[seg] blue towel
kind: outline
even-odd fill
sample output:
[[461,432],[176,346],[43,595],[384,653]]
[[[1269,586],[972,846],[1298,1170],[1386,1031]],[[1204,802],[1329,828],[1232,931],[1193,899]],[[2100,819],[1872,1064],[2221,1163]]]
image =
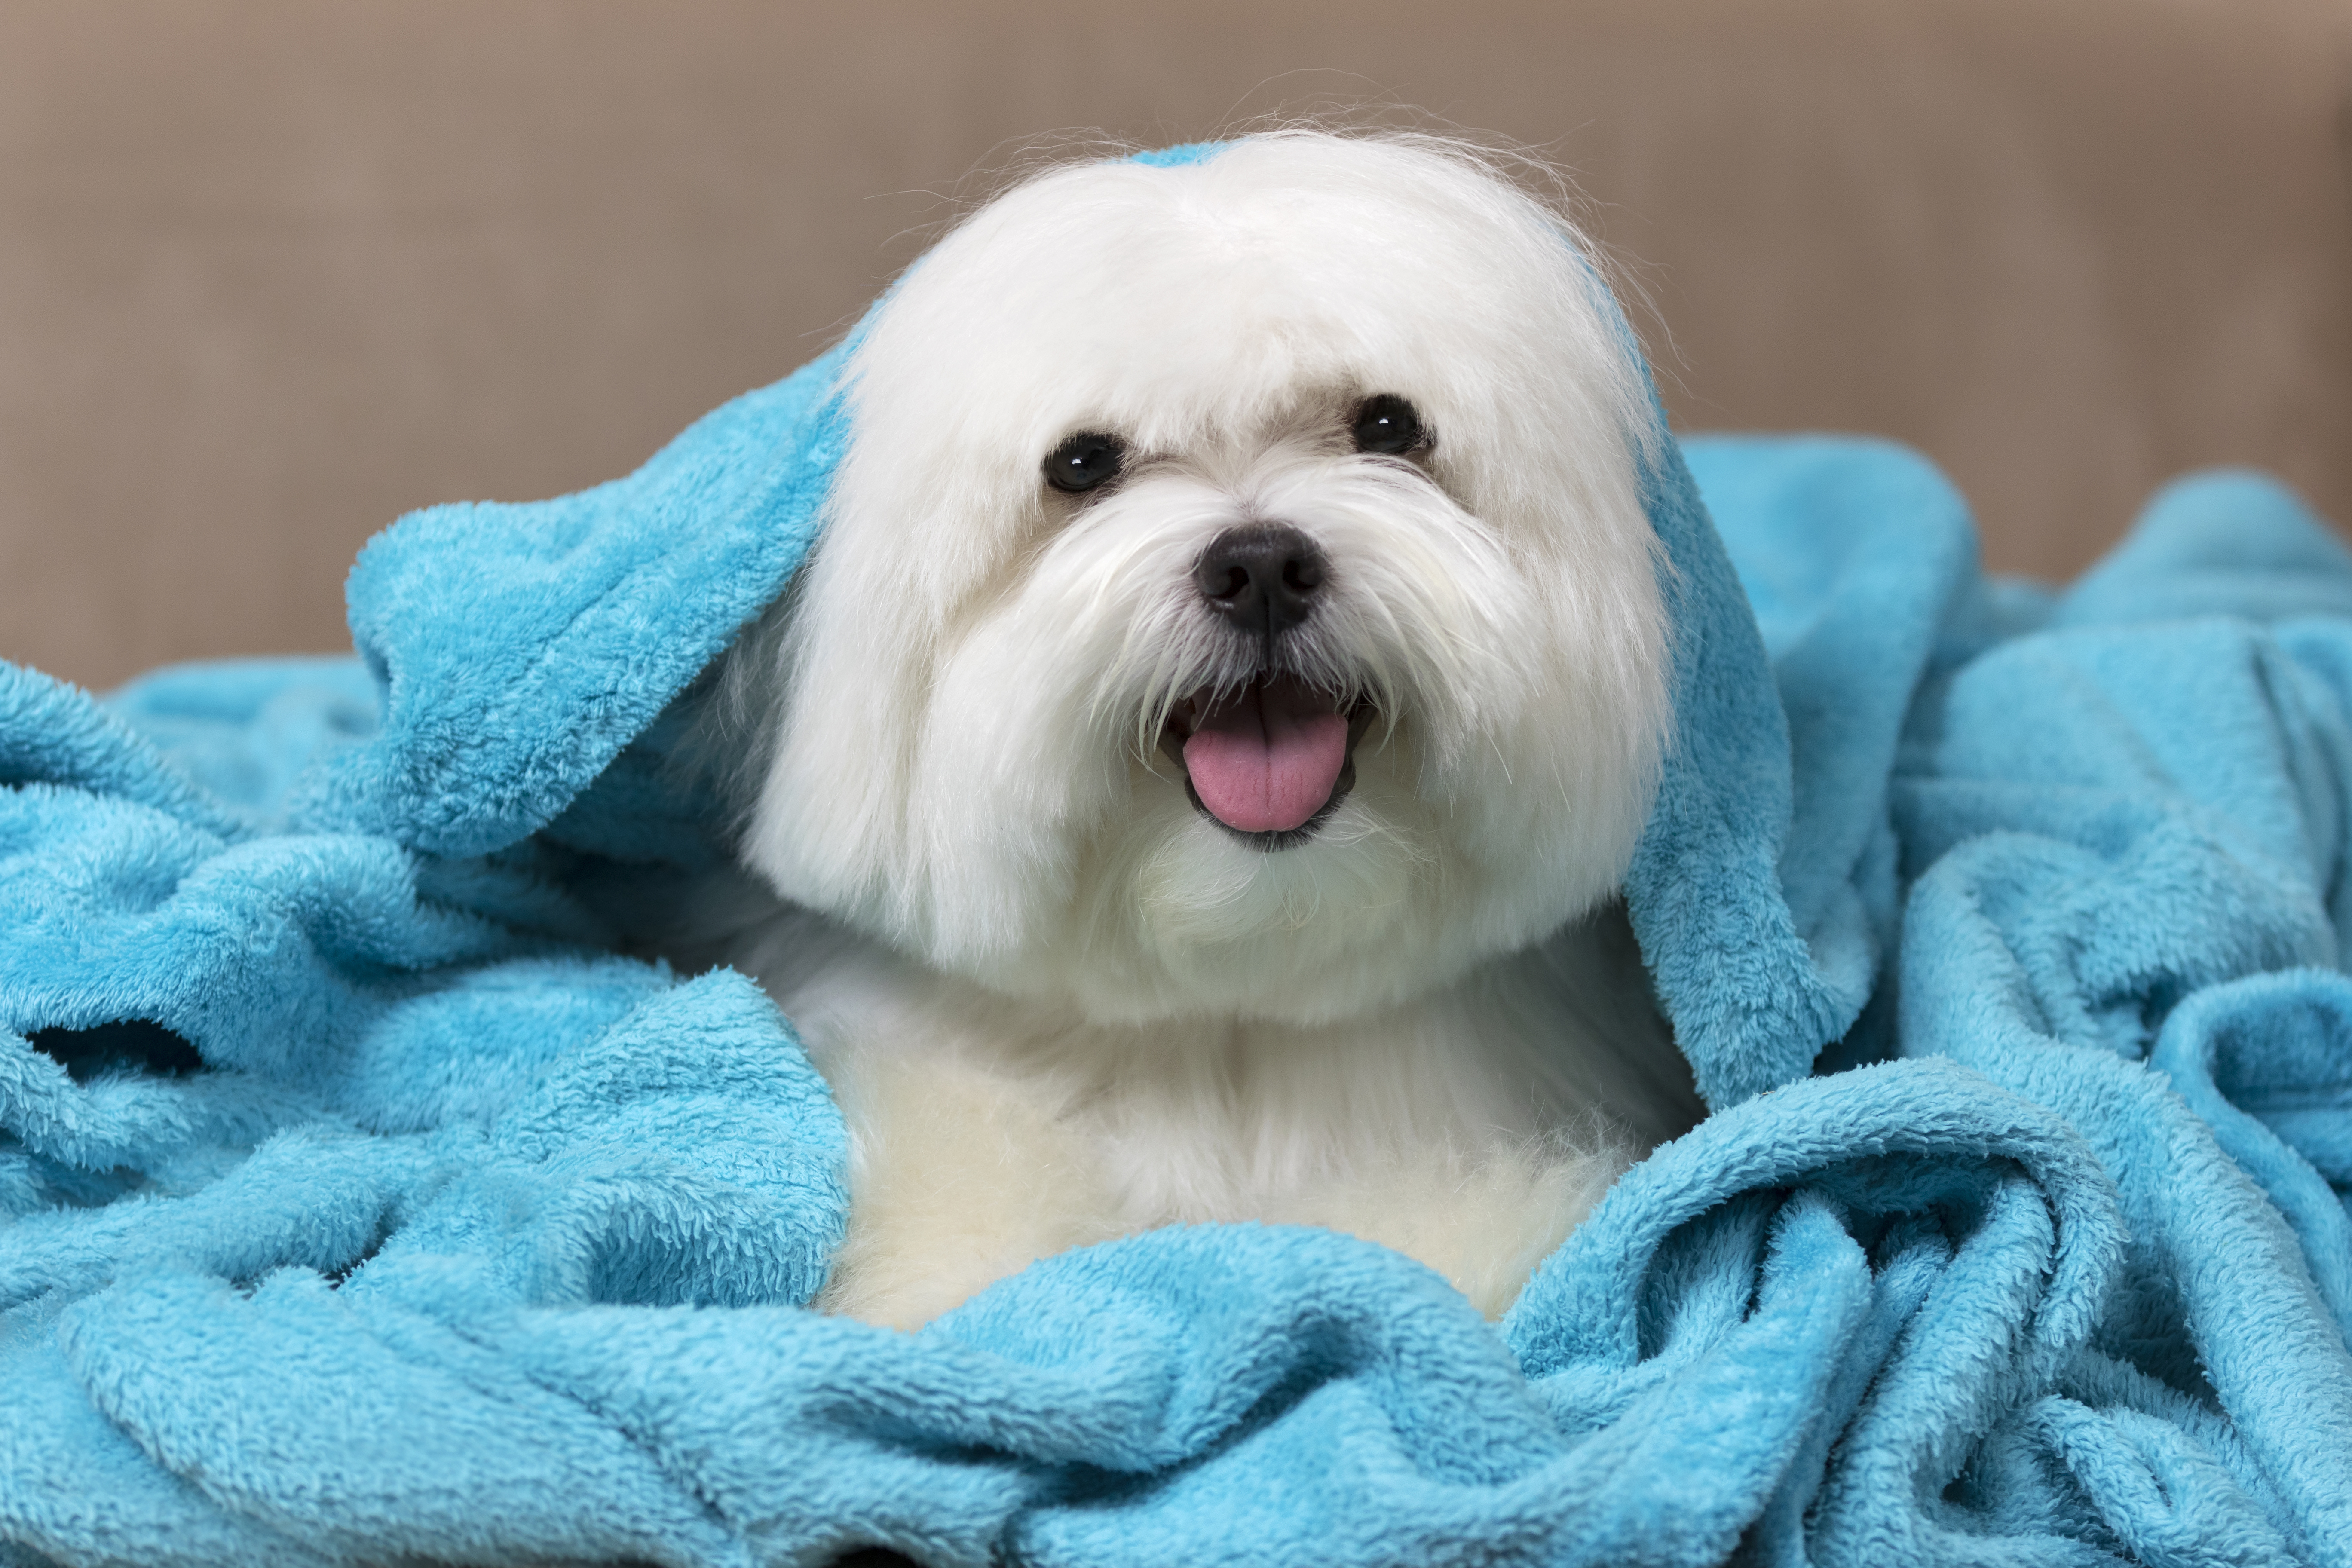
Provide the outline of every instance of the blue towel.
[[797,1565],[877,1542],[935,1564],[2315,1563],[2352,1566],[2352,983],[2342,974],[2352,822],[2352,559],[2290,495],[2252,475],[2195,478],[2159,497],[2126,546],[2065,595],[1983,577],[1964,504],[1928,464],[1890,445],[1832,438],[1689,440],[1646,477],[1650,514],[1670,557],[1679,739],[1627,890],[1637,937],[1715,1115],[1625,1175],[1495,1327],[1419,1265],[1339,1235],[1252,1226],[1176,1227],[1050,1258],[909,1336],[806,1311],[843,1221],[843,1127],[785,1023],[750,982],[617,957],[629,908],[716,857],[709,805],[665,763],[709,662],[801,557],[845,432],[831,357],[709,416],[630,479],[550,503],[429,510],[374,541],[351,579],[357,660],[276,660],[163,670],[105,699],[0,668],[0,1562],[18,1565],[576,1562]]

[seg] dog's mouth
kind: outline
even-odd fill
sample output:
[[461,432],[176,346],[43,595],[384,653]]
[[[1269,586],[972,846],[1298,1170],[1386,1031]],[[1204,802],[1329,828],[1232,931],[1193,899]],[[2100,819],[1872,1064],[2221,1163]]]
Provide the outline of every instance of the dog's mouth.
[[1375,711],[1366,700],[1343,707],[1332,692],[1286,673],[1264,672],[1236,691],[1204,689],[1176,705],[1160,733],[1160,748],[1184,773],[1188,796],[1202,814],[1257,849],[1271,851],[1294,847],[1311,840],[1354,784],[1353,752]]

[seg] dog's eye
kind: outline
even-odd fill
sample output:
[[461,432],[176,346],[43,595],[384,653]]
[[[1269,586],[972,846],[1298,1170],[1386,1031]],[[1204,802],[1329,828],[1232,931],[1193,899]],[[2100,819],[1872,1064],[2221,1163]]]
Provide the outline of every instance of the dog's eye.
[[1407,453],[1423,443],[1423,431],[1417,412],[1410,402],[1399,395],[1384,394],[1367,398],[1357,409],[1351,432],[1354,444],[1358,451],[1396,456]]
[[1118,475],[1126,449],[1118,437],[1106,433],[1087,432],[1069,437],[1048,456],[1044,465],[1045,477],[1054,488],[1075,494],[1092,489]]

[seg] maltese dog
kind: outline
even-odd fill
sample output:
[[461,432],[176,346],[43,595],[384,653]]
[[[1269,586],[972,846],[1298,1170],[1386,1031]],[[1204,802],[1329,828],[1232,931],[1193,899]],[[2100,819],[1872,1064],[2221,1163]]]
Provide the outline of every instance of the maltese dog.
[[1494,1315],[1632,1158],[1694,1121],[1700,1107],[1654,1004],[1617,893],[1649,812],[1672,726],[1659,548],[1643,510],[1641,469],[1663,435],[1637,350],[1572,227],[1475,152],[1438,139],[1281,131],[1157,159],[1064,166],[1034,175],[973,213],[907,273],[856,333],[843,377],[851,432],[814,551],[781,602],[738,640],[719,679],[751,715],[741,859],[782,900],[731,946],[800,1030],[851,1129],[849,1224],[819,1306],[890,1325],[916,1326],[1046,1254],[1171,1222],[1253,1220],[1332,1227],[1416,1257]]

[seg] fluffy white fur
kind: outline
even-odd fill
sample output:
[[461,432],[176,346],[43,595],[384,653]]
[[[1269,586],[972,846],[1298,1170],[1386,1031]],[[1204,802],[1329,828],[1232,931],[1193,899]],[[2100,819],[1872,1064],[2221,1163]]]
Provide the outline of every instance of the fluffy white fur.
[[[1400,1247],[1496,1311],[1635,1151],[1685,1125],[1696,1107],[1612,901],[1649,810],[1670,719],[1657,549],[1639,503],[1638,461],[1658,435],[1643,372],[1571,228],[1470,153],[1443,142],[1288,132],[1249,137],[1194,166],[1087,163],[1038,174],[973,214],[914,268],[862,330],[848,369],[853,433],[815,552],[783,605],[736,648],[727,679],[763,717],[743,858],[785,901],[734,953],[776,994],[835,1087],[853,1131],[851,1228],[824,1302],[874,1321],[913,1325],[1053,1250],[1175,1220],[1253,1218],[1328,1225]],[[1285,641],[1282,667],[1376,715],[1354,754],[1355,784],[1306,844],[1268,852],[1204,816],[1157,742],[1189,695],[1245,685],[1262,659],[1207,611],[1192,570],[1212,538],[1248,523],[1288,523],[1320,545],[1330,569],[1311,616]],[[1117,483],[1075,498],[1045,484],[1044,458],[1075,431],[1116,433],[1129,455]],[[1407,457],[1357,452],[1350,414],[1377,394],[1408,397],[1434,440]]]

